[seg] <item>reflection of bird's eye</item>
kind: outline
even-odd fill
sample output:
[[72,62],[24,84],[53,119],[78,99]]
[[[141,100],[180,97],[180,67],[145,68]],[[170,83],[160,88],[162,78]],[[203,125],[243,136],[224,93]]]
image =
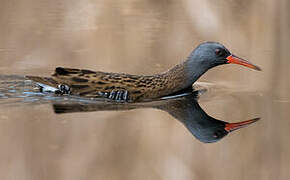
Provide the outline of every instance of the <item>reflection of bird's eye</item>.
[[217,130],[219,131],[214,132],[213,137],[215,138],[219,138],[223,136],[223,131]]
[[213,135],[214,138],[218,138],[219,136],[218,132],[215,132]]

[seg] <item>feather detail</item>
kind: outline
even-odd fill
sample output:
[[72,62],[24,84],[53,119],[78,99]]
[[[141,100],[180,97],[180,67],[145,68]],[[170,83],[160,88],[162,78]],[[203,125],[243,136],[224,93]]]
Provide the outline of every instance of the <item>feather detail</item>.
[[133,75],[121,73],[111,73],[82,69],[64,68],[60,67],[56,68],[54,72],[51,77],[26,76],[27,78],[37,82],[43,84],[56,88],[60,85],[67,85],[70,89],[70,94],[88,97],[104,97],[112,99],[116,99],[120,97],[124,97],[128,98],[128,101],[137,101],[147,99],[152,99],[167,95],[180,90],[183,88],[184,84],[182,80],[184,77],[182,71],[179,65],[178,68],[173,69],[174,71],[153,75],[146,76],[140,75]]

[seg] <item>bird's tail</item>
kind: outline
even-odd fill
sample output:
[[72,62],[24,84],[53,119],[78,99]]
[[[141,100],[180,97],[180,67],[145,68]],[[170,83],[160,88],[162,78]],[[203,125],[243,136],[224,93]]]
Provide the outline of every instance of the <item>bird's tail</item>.
[[28,79],[34,81],[41,86],[44,85],[50,86],[56,88],[57,88],[57,87],[59,83],[52,78],[48,77],[31,76],[30,76],[24,76]]

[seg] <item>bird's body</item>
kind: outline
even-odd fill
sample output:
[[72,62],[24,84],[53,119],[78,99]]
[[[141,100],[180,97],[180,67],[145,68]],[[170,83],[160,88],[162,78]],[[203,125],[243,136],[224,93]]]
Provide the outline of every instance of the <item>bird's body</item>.
[[259,70],[259,68],[244,60],[238,58],[230,54],[230,52],[221,44],[213,42],[207,42],[199,45],[189,56],[187,60],[162,73],[153,75],[133,75],[121,73],[111,73],[81,69],[64,68],[60,67],[57,68],[51,77],[27,76],[27,78],[37,82],[42,87],[47,86],[52,87],[54,91],[63,94],[70,94],[88,97],[100,97],[107,98],[118,101],[137,101],[149,99],[153,99],[175,93],[186,89],[190,89],[195,81],[204,73],[209,69],[218,65],[229,63],[229,58],[236,60],[237,58],[239,63],[233,62],[231,63],[242,64],[239,62],[243,62],[245,66]]
[[115,96],[117,96],[120,91],[122,96],[126,91],[129,101],[137,101],[141,99],[152,99],[166,95],[170,94],[183,89],[191,85],[191,83],[185,84],[183,79],[184,77],[184,72],[183,66],[177,65],[176,67],[166,72],[160,74],[143,76],[145,75],[135,75],[120,73],[110,73],[98,71],[93,71],[82,69],[78,69],[64,68],[58,67],[55,71],[51,77],[26,76],[28,78],[37,82],[43,85],[47,85],[56,89],[57,89],[60,84],[70,86],[70,94],[88,97],[106,97],[110,96],[112,92],[116,92]]

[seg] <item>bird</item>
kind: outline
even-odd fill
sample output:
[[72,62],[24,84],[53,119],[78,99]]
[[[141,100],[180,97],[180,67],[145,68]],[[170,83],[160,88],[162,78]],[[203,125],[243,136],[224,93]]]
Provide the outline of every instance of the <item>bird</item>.
[[73,95],[90,98],[102,98],[109,100],[120,102],[134,102],[150,100],[185,91],[192,91],[192,84],[202,75],[208,70],[216,66],[227,64],[237,64],[245,66],[252,69],[260,71],[262,69],[246,60],[245,60],[234,55],[223,45],[217,42],[205,42],[198,45],[189,55],[186,60],[166,71],[158,74],[150,75],[134,75],[122,73],[116,73],[96,71],[81,69],[57,67],[51,77],[29,76],[25,77],[36,82],[39,86],[41,91],[47,92],[51,92],[62,95]]
[[198,90],[188,94],[174,99],[168,99],[164,100],[139,103],[131,103],[123,104],[111,102],[107,103],[102,103],[101,101],[85,102],[76,101],[66,102],[57,101],[53,103],[53,108],[55,113],[60,114],[64,113],[85,112],[107,111],[111,111],[130,110],[142,108],[153,108],[158,109],[164,111],[168,113],[177,120],[182,123],[197,140],[203,143],[213,143],[218,141],[222,139],[232,132],[238,129],[243,128],[253,123],[257,122],[261,118],[257,117],[249,120],[238,122],[234,122],[232,123],[216,119],[208,115],[201,107],[198,102],[198,93],[203,90]]

